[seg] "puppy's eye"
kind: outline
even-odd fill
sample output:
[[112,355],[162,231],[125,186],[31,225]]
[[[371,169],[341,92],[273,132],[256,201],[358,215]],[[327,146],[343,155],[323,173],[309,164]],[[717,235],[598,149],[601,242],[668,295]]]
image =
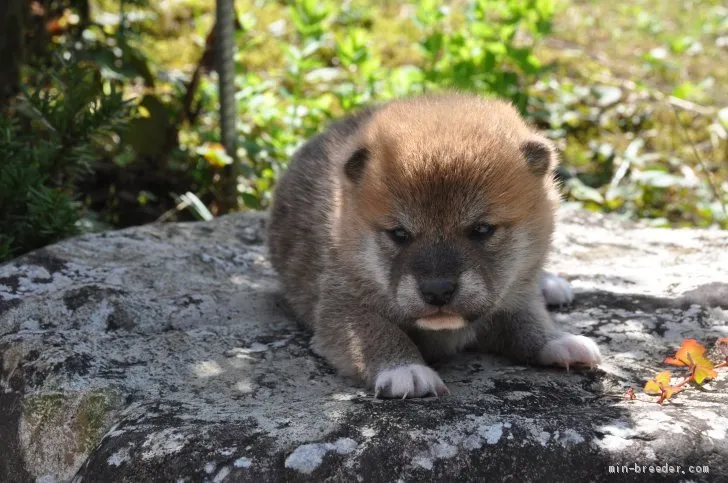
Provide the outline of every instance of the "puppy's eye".
[[492,236],[496,230],[496,226],[489,224],[485,223],[481,223],[473,227],[470,234],[470,238],[478,241],[485,240]]
[[411,235],[408,231],[400,227],[398,227],[393,229],[386,232],[391,239],[397,244],[401,245],[407,243],[411,239]]

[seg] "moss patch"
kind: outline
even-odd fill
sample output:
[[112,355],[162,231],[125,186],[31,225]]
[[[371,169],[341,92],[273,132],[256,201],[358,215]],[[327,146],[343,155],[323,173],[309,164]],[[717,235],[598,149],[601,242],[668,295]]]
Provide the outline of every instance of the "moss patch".
[[120,399],[118,393],[111,389],[106,388],[91,391],[83,398],[77,410],[74,425],[79,450],[83,452],[88,452],[97,444],[101,437],[111,424],[111,419],[110,415],[119,405]]
[[[31,445],[62,436],[64,444],[60,444],[54,451],[61,451],[67,456],[73,453],[88,453],[98,442],[104,433],[113,422],[113,413],[121,407],[121,397],[115,390],[108,388],[101,388],[82,393],[67,394],[57,393],[26,397],[24,404],[24,418],[30,431]],[[45,452],[53,447],[43,443]],[[72,440],[72,446],[68,445],[68,438]],[[71,435],[66,428],[71,428]]]

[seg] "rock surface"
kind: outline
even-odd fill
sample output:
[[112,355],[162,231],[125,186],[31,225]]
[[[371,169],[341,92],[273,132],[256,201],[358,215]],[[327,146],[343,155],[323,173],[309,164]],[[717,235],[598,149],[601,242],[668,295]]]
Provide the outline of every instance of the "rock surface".
[[[681,465],[667,480],[716,481],[728,479],[728,370],[702,388],[691,388],[661,406],[640,390],[685,338],[696,338],[710,346],[728,332],[728,232],[654,229],[572,209],[563,209],[550,267],[574,282],[576,303],[552,314],[566,329],[596,338],[604,351],[605,362],[598,371],[566,371],[518,366],[495,357],[468,353],[437,367],[453,395],[420,400],[378,400],[337,375],[308,349],[308,335],[282,312],[263,243],[263,215],[227,216],[207,223],[152,225],[72,239],[0,266],[0,481],[325,481],[490,481],[613,481],[609,465]],[[659,476],[641,468],[619,478],[639,481]],[[622,394],[634,385],[639,399],[627,402]],[[690,465],[699,465],[701,473],[690,472]]]

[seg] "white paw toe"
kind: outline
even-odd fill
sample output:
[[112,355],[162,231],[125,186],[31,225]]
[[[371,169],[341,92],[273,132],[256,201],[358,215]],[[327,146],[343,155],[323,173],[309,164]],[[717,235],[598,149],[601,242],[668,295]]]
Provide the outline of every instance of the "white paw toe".
[[565,279],[557,275],[543,271],[539,281],[539,285],[547,305],[566,305],[572,303],[574,296],[570,283]]
[[424,397],[430,395],[438,395],[445,394],[449,392],[447,388],[437,373],[429,367],[419,364],[408,364],[390,368],[382,371],[377,376],[375,382],[375,397],[395,398],[399,397],[404,398]]
[[539,357],[539,363],[546,365],[556,365],[564,367],[568,369],[570,365],[582,365],[593,367],[599,364],[602,360],[599,348],[594,341],[586,337],[569,334],[565,334],[545,345],[541,351]]

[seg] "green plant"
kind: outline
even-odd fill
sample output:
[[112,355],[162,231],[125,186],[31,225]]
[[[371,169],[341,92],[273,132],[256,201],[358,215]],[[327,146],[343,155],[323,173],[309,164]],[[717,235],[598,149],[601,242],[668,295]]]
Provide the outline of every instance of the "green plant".
[[552,0],[520,0],[516,1],[474,0],[467,2],[464,20],[455,18],[450,8],[435,0],[429,0],[419,3],[416,16],[417,24],[424,35],[421,44],[424,61],[422,67],[426,88],[454,87],[492,94],[511,99],[524,112],[528,101],[526,87],[532,78],[543,71],[543,66],[534,54],[532,45],[551,31],[551,20],[555,12],[556,2]]
[[89,172],[94,161],[108,144],[113,144],[113,137],[124,124],[128,114],[128,104],[112,84],[106,84],[106,93],[97,70],[78,66],[63,65],[54,75],[40,76],[43,88],[27,88],[15,106],[17,116],[0,118],[0,157],[3,161],[0,178],[0,260],[6,260],[21,253],[40,247],[76,233],[81,206],[76,190],[77,181]]
[[372,31],[378,13],[371,7],[367,16],[354,2],[336,3],[324,0],[293,2],[287,12],[293,27],[293,43],[282,42],[283,62],[279,70],[246,73],[240,77],[242,88],[239,93],[241,153],[239,157],[245,165],[244,175],[238,182],[244,207],[259,209],[267,206],[275,181],[297,147],[321,129],[330,119],[372,103],[434,89],[457,88],[510,98],[522,110],[527,109],[528,85],[544,68],[533,53],[533,44],[548,33],[555,6],[554,0],[468,0],[464,14],[458,14],[434,0],[408,4],[417,11],[408,42],[419,48],[408,61],[392,65],[384,62]]

